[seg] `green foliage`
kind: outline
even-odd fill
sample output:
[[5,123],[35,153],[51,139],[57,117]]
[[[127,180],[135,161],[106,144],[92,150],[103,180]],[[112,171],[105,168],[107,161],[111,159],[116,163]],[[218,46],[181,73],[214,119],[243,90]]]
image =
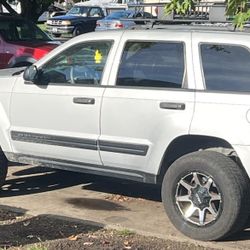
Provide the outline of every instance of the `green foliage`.
[[40,244],[35,244],[35,245],[28,247],[27,250],[46,250],[48,249]]
[[[244,24],[250,19],[250,10],[248,5],[247,4],[247,0],[226,0],[226,11],[225,15],[234,17],[233,18],[233,22],[237,28],[238,28],[242,29]],[[195,4],[199,3],[201,1],[187,0],[171,0],[170,2],[166,4],[164,8],[165,12],[167,15],[173,12],[180,15],[186,15],[189,11],[194,10]]]
[[130,236],[135,234],[136,233],[128,229],[124,229],[119,231],[118,230],[118,234],[121,236]]
[[166,14],[169,14],[173,12],[174,11],[178,14],[183,15],[187,14],[188,11],[194,8],[194,1],[192,0],[172,0],[171,2],[165,5],[164,9]]
[[250,16],[250,10],[248,10],[245,12],[241,11],[236,14],[234,18],[233,22],[235,25],[237,27],[241,29],[243,29],[244,24],[249,20]]

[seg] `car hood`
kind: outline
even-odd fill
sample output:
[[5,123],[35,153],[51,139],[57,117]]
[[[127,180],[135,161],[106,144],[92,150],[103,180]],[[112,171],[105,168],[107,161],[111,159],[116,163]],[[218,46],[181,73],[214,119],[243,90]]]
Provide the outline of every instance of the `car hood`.
[[83,18],[87,19],[87,17],[85,17],[78,15],[63,15],[61,16],[57,16],[49,19],[52,20],[73,20],[81,18],[81,19]]
[[15,78],[22,74],[26,67],[18,67],[16,68],[0,69],[0,78],[4,78],[6,77],[11,78]]

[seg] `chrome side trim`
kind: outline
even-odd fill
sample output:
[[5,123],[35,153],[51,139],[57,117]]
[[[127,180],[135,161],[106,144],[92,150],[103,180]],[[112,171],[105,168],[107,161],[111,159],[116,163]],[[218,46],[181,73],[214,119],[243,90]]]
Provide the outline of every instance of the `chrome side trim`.
[[148,151],[149,147],[148,145],[117,142],[108,141],[100,140],[94,140],[86,139],[71,137],[59,136],[43,134],[17,131],[11,131],[11,139],[15,141],[35,143],[67,147],[86,149],[93,150],[98,150],[98,146],[101,151],[113,152],[114,153],[131,154],[141,156],[146,156]]
[[146,156],[149,147],[148,146],[148,145],[133,144],[127,143],[113,142],[100,140],[99,142],[99,146],[101,151],[105,151],[117,153],[132,154],[137,155]]
[[82,139],[70,137],[58,136],[42,134],[37,133],[33,133],[17,131],[11,131],[11,139],[15,141],[27,142],[43,144],[59,146],[77,148],[88,149],[93,150],[97,150],[97,141],[95,140],[86,139]]

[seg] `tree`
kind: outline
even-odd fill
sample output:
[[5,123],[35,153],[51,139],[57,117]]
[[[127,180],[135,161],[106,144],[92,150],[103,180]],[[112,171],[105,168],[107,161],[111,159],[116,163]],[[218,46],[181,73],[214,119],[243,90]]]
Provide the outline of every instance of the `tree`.
[[[226,12],[225,14],[229,16],[233,16],[233,21],[236,27],[240,28],[242,29],[245,22],[249,20],[250,16],[250,10],[246,0],[227,0],[225,1],[226,5]],[[165,13],[168,14],[172,13],[174,11],[178,14],[184,15],[189,12],[189,11],[194,9],[195,5],[196,4],[202,2],[199,0],[198,1],[192,0],[171,0],[170,3],[166,4],[165,9]]]
[[[21,6],[21,15],[26,18],[35,22],[36,22],[39,17],[42,13],[48,9],[49,5],[53,3],[55,1],[53,0],[17,0],[20,2]],[[1,4],[12,14],[17,15],[17,14],[11,7],[8,3],[11,3],[15,1],[13,0],[0,0],[0,4]]]
[[26,18],[35,22],[36,22],[39,17],[43,12],[47,10],[50,5],[55,1],[53,0],[19,0],[19,1],[21,5],[21,15]]

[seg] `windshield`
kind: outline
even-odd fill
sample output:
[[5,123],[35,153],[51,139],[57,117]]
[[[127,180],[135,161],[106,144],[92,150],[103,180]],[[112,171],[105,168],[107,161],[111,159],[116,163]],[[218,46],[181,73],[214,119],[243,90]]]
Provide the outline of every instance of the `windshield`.
[[126,18],[132,13],[128,11],[116,11],[118,12],[114,12],[110,14],[110,15],[105,18],[105,19],[109,20],[116,19]]
[[87,7],[79,6],[75,6],[73,7],[68,11],[67,15],[78,15],[87,16],[87,15],[89,8]]
[[36,40],[43,41],[49,41],[51,40],[48,35],[47,35],[35,25],[33,23],[23,20],[1,20],[0,25],[0,33],[3,38],[7,41],[13,41],[11,42],[22,41],[38,41]]

